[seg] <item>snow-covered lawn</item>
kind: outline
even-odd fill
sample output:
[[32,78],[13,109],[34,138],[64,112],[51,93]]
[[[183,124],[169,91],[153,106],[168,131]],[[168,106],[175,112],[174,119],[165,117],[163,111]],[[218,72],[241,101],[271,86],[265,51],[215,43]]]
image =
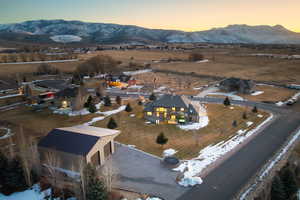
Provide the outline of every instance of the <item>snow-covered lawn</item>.
[[0,137],[0,141],[2,139],[5,139],[13,135],[12,131],[11,130],[11,129],[3,127],[0,127],[1,130],[5,130],[6,132],[6,134]]
[[201,179],[199,176],[202,172],[205,169],[216,161],[221,158],[227,153],[231,151],[261,128],[264,125],[274,118],[272,114],[266,120],[255,128],[251,130],[239,130],[236,135],[227,141],[223,141],[215,145],[211,145],[201,150],[198,157],[184,162],[178,167],[172,170],[182,172],[184,176],[182,180],[178,182],[181,185],[186,187],[191,185],[195,183],[195,177],[199,184],[201,184]]
[[198,123],[194,123],[182,125],[178,125],[179,128],[183,130],[189,131],[190,130],[198,130],[202,128],[207,126],[209,124],[209,120],[208,116],[201,116]]
[[126,106],[125,105],[121,106],[118,108],[114,110],[103,112],[99,112],[101,111],[96,112],[96,114],[101,114],[105,116],[96,117],[94,118],[90,121],[84,124],[85,125],[89,125],[89,126],[95,123],[96,122],[100,121],[104,119],[109,116],[116,114],[125,110]]
[[256,91],[250,94],[253,96],[257,96],[264,93],[264,91]]
[[[3,200],[45,200],[49,199],[48,197],[50,196],[52,192],[51,188],[43,191],[42,192],[40,186],[37,184],[36,184],[31,187],[31,188],[21,192],[17,192],[12,194],[8,196],[6,196],[0,193],[0,199]],[[76,200],[76,198],[72,197],[73,198],[69,198],[66,200]],[[55,198],[52,200],[59,200],[62,198]]]

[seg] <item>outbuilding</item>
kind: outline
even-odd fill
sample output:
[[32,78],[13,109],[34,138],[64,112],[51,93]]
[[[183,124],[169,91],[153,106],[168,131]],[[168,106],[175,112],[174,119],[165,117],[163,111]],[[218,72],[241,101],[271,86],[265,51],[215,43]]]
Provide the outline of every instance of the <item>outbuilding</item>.
[[[61,169],[70,171],[79,172],[81,165],[89,163],[95,166],[96,168],[102,166],[106,161],[115,151],[114,146],[114,140],[117,135],[121,133],[119,132],[121,131],[82,125],[72,127],[58,128],[54,129],[48,133],[45,137],[40,140],[38,147],[40,155],[41,163],[45,165]],[[56,162],[50,162],[55,160]]]

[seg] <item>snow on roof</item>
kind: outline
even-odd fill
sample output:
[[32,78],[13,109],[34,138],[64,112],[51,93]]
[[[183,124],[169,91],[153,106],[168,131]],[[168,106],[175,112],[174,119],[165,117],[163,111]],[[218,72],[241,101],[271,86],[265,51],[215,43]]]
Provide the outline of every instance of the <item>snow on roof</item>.
[[84,125],[78,125],[76,126],[70,127],[58,128],[58,129],[72,132],[89,135],[93,136],[102,137],[116,135],[120,133],[120,131],[116,130],[109,129],[96,127]]

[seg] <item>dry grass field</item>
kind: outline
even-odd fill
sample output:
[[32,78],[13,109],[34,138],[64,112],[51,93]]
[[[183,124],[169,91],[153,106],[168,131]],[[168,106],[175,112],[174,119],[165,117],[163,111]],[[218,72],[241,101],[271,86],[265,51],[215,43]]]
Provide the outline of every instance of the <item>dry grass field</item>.
[[154,60],[156,60],[172,58],[187,59],[188,55],[188,54],[183,52],[163,51],[137,50],[129,50],[125,51],[115,50],[107,50],[105,51],[101,51],[89,54],[85,54],[80,56],[81,59],[87,59],[97,55],[107,55],[112,57],[117,60],[119,60],[126,63],[129,62],[134,62],[141,63],[150,62]]
[[[175,155],[182,159],[186,159],[195,157],[201,149],[211,144],[215,144],[219,142],[227,139],[234,135],[238,130],[246,128],[246,121],[251,121],[257,124],[263,121],[269,114],[259,111],[259,113],[265,116],[262,118],[258,118],[257,115],[248,111],[248,120],[242,120],[242,113],[245,112],[246,108],[238,107],[231,109],[222,105],[209,104],[207,109],[210,121],[209,125],[202,129],[195,131],[184,131],[173,125],[163,125],[145,124],[145,120],[143,118],[143,106],[140,106],[132,102],[131,104],[133,108],[133,113],[122,112],[113,116],[118,125],[118,129],[121,130],[121,134],[116,139],[118,142],[126,144],[135,145],[137,148],[161,157],[163,148],[155,142],[157,136],[161,131],[169,138],[168,144],[164,146],[164,149],[171,148],[175,149],[179,152]],[[97,122],[94,126],[102,127],[106,127],[109,117],[104,120]],[[233,120],[237,120],[238,124],[236,128],[232,126]],[[129,116],[134,113],[136,117],[131,117]]]
[[206,57],[211,61],[204,63],[188,62],[162,63],[153,65],[153,69],[161,69],[177,71],[182,72],[193,72],[197,74],[201,74],[208,75],[226,77],[238,77],[246,79],[251,79],[261,81],[272,81],[282,83],[300,83],[300,60],[271,59],[261,57],[239,56],[227,55],[217,54],[219,55],[210,56]]
[[[14,75],[17,73],[23,74],[36,72],[37,68],[40,64],[0,64],[0,76],[7,76]],[[49,64],[59,69],[64,72],[72,72],[77,66],[77,65],[81,63],[83,61],[76,61],[78,62],[73,62],[55,63],[51,63]]]
[[239,95],[248,100],[255,101],[273,101],[271,102],[285,101],[295,94],[297,91],[295,90],[283,88],[276,87],[264,85],[260,85],[256,86],[256,88],[257,91],[262,91],[265,93],[256,96],[248,95]]

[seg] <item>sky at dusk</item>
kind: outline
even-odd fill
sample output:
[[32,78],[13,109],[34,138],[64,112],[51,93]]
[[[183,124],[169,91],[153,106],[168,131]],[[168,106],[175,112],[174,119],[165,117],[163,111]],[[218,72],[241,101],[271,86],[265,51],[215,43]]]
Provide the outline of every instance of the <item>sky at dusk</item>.
[[265,25],[273,25],[280,24],[293,31],[300,32],[300,0],[209,0],[0,0],[0,23],[11,23],[20,22],[28,20],[47,19],[54,19],[77,20],[89,22],[99,22],[135,25],[151,28],[174,29],[189,31],[206,30],[215,27],[223,27],[232,24]]

